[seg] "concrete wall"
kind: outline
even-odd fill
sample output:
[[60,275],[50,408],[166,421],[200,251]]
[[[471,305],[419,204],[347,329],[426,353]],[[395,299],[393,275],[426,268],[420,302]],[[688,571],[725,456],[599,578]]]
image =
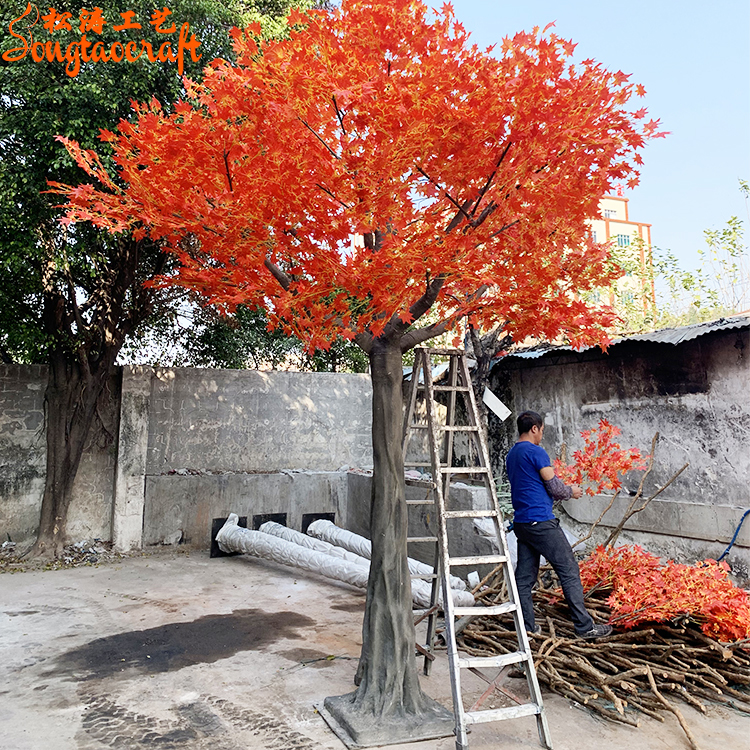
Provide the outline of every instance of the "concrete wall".
[[[110,387],[110,399],[84,456],[70,513],[70,539],[112,538],[119,549],[179,541],[204,548],[209,542],[211,520],[232,511],[249,516],[286,512],[288,524],[299,530],[303,513],[335,513],[337,522],[366,535],[369,529],[370,479],[365,475],[335,471],[343,466],[371,467],[371,390],[367,375],[176,369],[126,367]],[[629,523],[628,532],[694,540],[699,551],[728,543],[744,508],[750,507],[750,413],[747,402],[749,335],[747,330],[720,330],[679,345],[627,342],[612,347],[609,354],[560,352],[535,359],[506,358],[492,373],[491,388],[516,413],[531,407],[546,414],[545,448],[554,456],[564,441],[570,453],[581,445],[580,430],[595,426],[603,416],[623,430],[621,443],[648,452],[654,432],[660,431],[655,470],[646,484],[647,492],[664,483],[687,460],[691,467],[654,502],[649,512]],[[0,537],[23,543],[35,535],[43,487],[45,445],[43,400],[47,369],[40,367],[1,366],[0,383]],[[490,417],[493,468],[499,473],[505,451],[515,438],[512,418],[502,423]],[[591,523],[603,508],[604,497],[568,504],[572,519]],[[417,505],[409,529],[413,535],[425,535],[435,519]],[[750,559],[750,519],[739,536],[737,549]],[[459,507],[477,507],[473,492],[455,494]],[[458,536],[485,549],[473,527]],[[634,490],[641,475],[626,476],[625,489]],[[425,491],[410,487],[409,499]],[[430,557],[429,549],[414,554]]]
[[[366,375],[124,367],[111,385],[80,466],[69,516],[69,540],[112,539],[119,550],[176,540],[205,547],[210,540],[210,518],[226,515],[230,510],[246,515],[269,512],[288,512],[289,522],[298,525],[302,512],[342,512],[345,480],[335,471],[344,465],[371,467],[371,387]],[[25,545],[35,538],[43,492],[46,446],[44,423],[45,367],[2,366],[0,376],[0,535]],[[281,473],[301,469],[314,473]]]
[[345,474],[335,473],[338,468],[349,465],[371,467],[371,390],[368,376],[327,373],[300,373],[224,370],[124,368],[120,440],[122,457],[118,465],[114,534],[115,546],[121,550],[148,544],[179,542],[204,547],[210,543],[211,520],[234,512],[251,517],[267,513],[287,513],[287,524],[299,530],[304,513],[335,513],[340,520],[346,500]]
[[158,474],[181,468],[245,471],[270,471],[293,468],[333,471],[344,465],[371,465],[371,404],[369,375],[326,373],[271,372],[177,368],[153,371],[149,417],[150,424],[147,463],[147,474]]
[[[640,519],[634,519],[626,528],[692,539],[728,543],[745,509],[750,507],[750,409],[747,398],[750,381],[750,333],[747,329],[717,330],[677,345],[643,341],[625,341],[610,348],[609,353],[555,350],[535,359],[507,358],[492,371],[491,387],[511,399],[514,416],[528,408],[544,414],[546,427],[543,445],[553,459],[565,442],[569,456],[583,444],[579,431],[595,427],[602,417],[621,429],[620,443],[624,447],[636,446],[648,454],[654,434],[659,431],[654,470],[646,481],[646,494],[666,482],[685,462],[691,465],[652,505]],[[580,521],[594,521],[604,507],[605,498],[585,498],[567,506],[571,515]],[[514,438],[512,420],[495,438],[505,450]],[[633,471],[624,481],[625,491],[635,492],[642,473]],[[750,549],[750,529],[744,528],[737,544]],[[622,517],[620,512],[610,513],[606,521]]]
[[[23,545],[35,539],[44,487],[46,455],[46,437],[44,419],[44,395],[47,383],[47,368],[43,366],[0,365],[0,536],[3,542],[8,538]],[[110,539],[119,397],[119,376],[108,383],[108,392],[99,407],[97,420],[87,445],[74,485],[74,497],[69,510],[68,526],[71,539]]]
[[11,366],[0,366],[0,470],[0,541],[6,541],[9,533],[13,541],[19,542],[32,536],[38,524],[39,513],[44,486],[46,451],[46,440],[44,428],[44,390],[46,386],[46,368],[39,366]]

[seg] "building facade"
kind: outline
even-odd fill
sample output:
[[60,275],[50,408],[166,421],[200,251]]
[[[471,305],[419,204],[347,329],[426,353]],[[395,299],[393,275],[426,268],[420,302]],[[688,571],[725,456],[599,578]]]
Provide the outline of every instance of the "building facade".
[[599,290],[597,297],[606,301],[616,309],[625,322],[625,328],[629,328],[633,318],[639,318],[651,308],[655,307],[655,293],[651,249],[651,224],[630,220],[628,199],[621,195],[610,195],[604,197],[600,203],[600,218],[590,221],[592,238],[599,243],[611,243],[613,256],[623,268],[623,275],[612,288]]

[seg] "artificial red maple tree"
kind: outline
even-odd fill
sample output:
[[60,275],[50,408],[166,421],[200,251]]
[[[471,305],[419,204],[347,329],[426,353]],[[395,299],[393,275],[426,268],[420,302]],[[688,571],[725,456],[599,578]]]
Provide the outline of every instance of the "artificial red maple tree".
[[[288,40],[260,42],[257,27],[235,32],[236,65],[214,60],[202,86],[187,83],[188,99],[167,112],[154,103],[136,107],[137,118],[102,136],[114,148],[120,179],[110,179],[95,155],[67,141],[66,147],[102,185],[79,188],[55,186],[69,201],[67,222],[89,220],[116,233],[126,230],[161,241],[180,261],[179,269],[162,283],[177,283],[201,292],[207,301],[229,310],[239,303],[265,307],[271,321],[316,347],[326,347],[337,333],[353,339],[369,354],[373,389],[373,479],[371,525],[373,553],[356,693],[341,699],[340,714],[361,743],[392,739],[397,725],[412,738],[437,710],[422,693],[417,680],[406,551],[406,510],[401,442],[402,416],[402,354],[467,317],[480,328],[502,319],[517,341],[529,335],[551,338],[564,333],[575,344],[604,340],[613,312],[587,306],[577,293],[612,282],[612,271],[605,270],[606,247],[593,242],[585,220],[598,214],[599,199],[618,182],[637,183],[638,151],[657,131],[657,122],[645,120],[645,110],[630,112],[626,103],[643,90],[591,60],[572,64],[573,44],[544,29],[507,38],[493,51],[473,47],[449,4],[434,12],[417,0],[345,0],[338,11],[290,15],[293,28]],[[437,322],[419,327],[429,310]]]

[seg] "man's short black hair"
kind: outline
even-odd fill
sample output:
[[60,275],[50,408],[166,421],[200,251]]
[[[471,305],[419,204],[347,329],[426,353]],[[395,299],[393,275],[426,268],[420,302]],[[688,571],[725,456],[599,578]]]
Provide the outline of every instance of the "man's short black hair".
[[534,426],[541,428],[543,427],[543,419],[539,413],[532,411],[523,411],[517,418],[517,424],[519,435],[529,432]]

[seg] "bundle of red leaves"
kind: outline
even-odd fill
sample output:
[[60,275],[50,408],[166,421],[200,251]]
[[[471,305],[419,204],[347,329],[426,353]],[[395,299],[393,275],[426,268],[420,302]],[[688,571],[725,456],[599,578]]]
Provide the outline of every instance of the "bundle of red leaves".
[[574,463],[566,466],[559,459],[554,462],[554,468],[557,475],[567,484],[586,485],[585,493],[592,496],[606,490],[619,490],[621,486],[620,476],[630,470],[643,470],[647,467],[643,457],[637,448],[622,449],[613,439],[621,433],[620,429],[602,418],[596,428],[581,432],[584,442],[584,448],[573,453]]
[[668,622],[686,618],[697,623],[705,634],[724,642],[730,642],[750,638],[750,594],[732,583],[728,575],[729,565],[709,559],[692,565],[679,564],[672,561],[662,563],[659,558],[636,545],[624,545],[613,549],[600,546],[580,565],[583,588],[611,592],[607,600],[612,612],[611,623],[627,629],[646,623]]

